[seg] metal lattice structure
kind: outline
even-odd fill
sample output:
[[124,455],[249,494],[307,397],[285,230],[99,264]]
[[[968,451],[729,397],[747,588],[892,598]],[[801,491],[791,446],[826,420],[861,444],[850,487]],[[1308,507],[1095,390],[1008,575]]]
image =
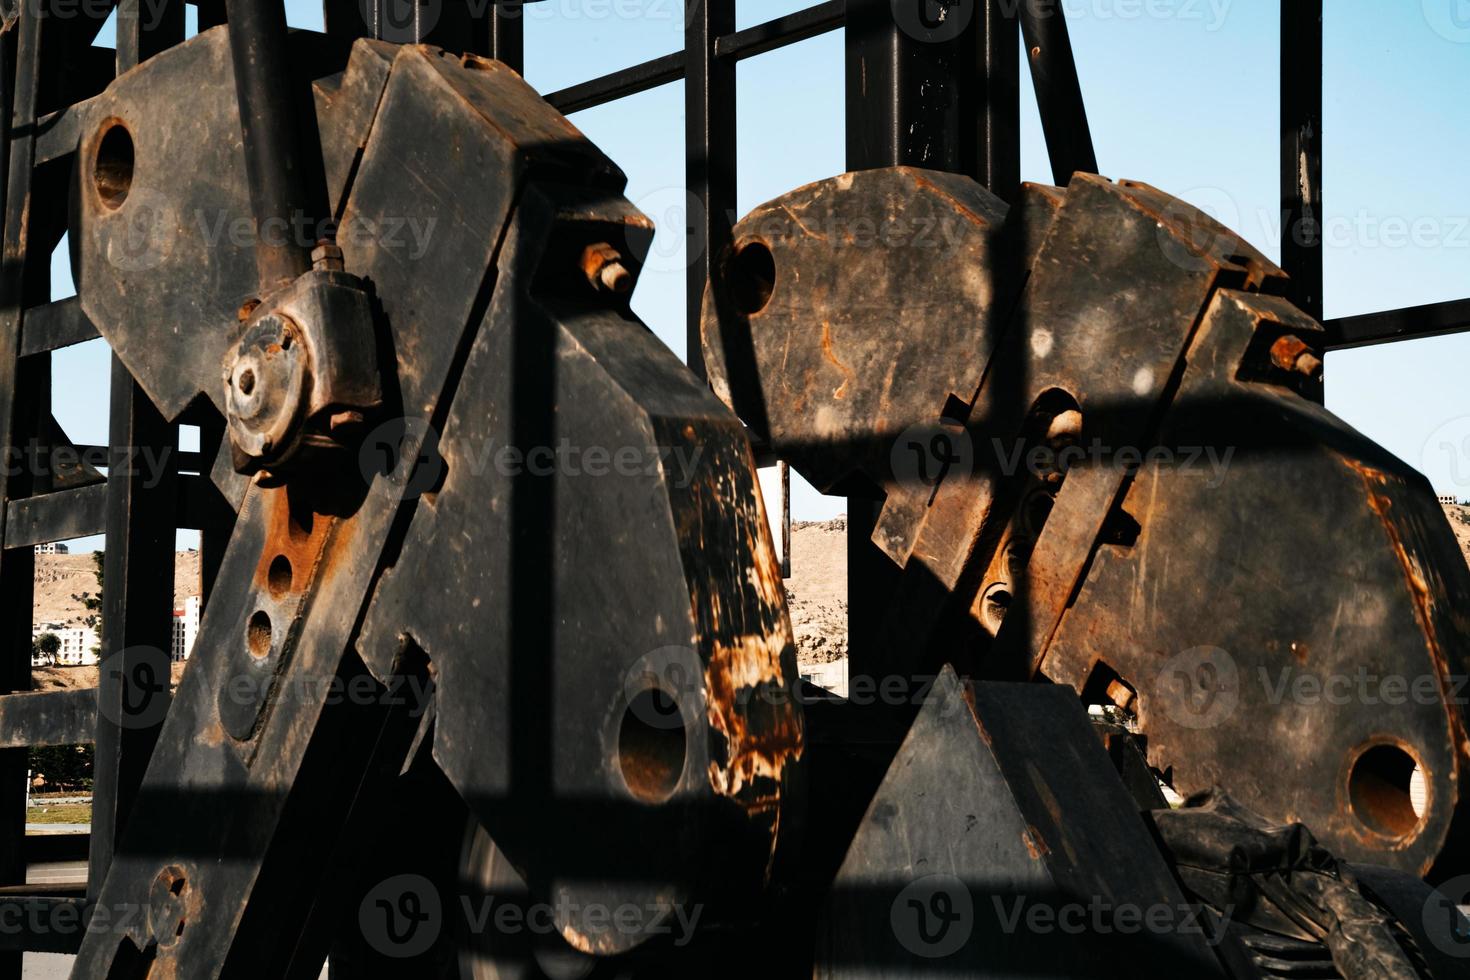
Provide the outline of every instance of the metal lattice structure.
[[[206,405],[168,422],[120,360],[113,359],[107,473],[60,462],[92,447],[73,447],[51,415],[51,352],[99,336],[77,299],[49,300],[49,257],[68,227],[69,190],[90,102],[125,73],[184,40],[184,3],[120,1],[116,51],[96,45],[111,4],[58,17],[45,0],[6,3],[0,45],[0,116],[4,121],[4,264],[0,271],[0,427],[8,453],[29,452],[46,464],[0,472],[0,620],[10,652],[0,663],[0,887],[5,901],[50,922],[95,907],[165,719],[156,699],[137,694],[167,688],[167,671],[149,651],[169,650],[175,529],[201,531],[204,603],[208,607],[237,513],[211,478],[226,422]],[[684,82],[686,187],[702,212],[690,221],[687,322],[688,368],[705,378],[700,327],[706,286],[734,240],[736,67],[739,61],[825,33],[843,31],[846,67],[846,161],[851,171],[908,166],[968,175],[1008,204],[1017,202],[1020,184],[1019,107],[1023,39],[1056,184],[1098,169],[1064,20],[1055,6],[980,0],[956,30],[928,0],[908,5],[879,0],[832,0],[744,30],[735,31],[735,0],[687,0],[684,49],[544,96],[563,114],[598,106],[671,82]],[[1313,318],[1322,317],[1321,167],[1322,0],[1282,1],[1281,196],[1285,213],[1281,265],[1291,277],[1291,299]],[[27,693],[35,545],[104,533],[106,537],[102,687],[96,692]],[[96,774],[92,831],[86,842],[25,834],[26,748],[94,742]],[[881,674],[884,654],[863,644],[883,631],[871,617],[894,587],[896,571],[870,542],[877,513],[871,500],[849,500],[849,600],[852,674]],[[447,0],[430,33],[404,39],[495,59],[522,70],[522,24],[516,2],[476,5]],[[1327,321],[1327,347],[1346,347],[1470,329],[1470,300]],[[85,933],[45,928],[0,932],[0,980],[20,977],[22,951],[77,952]],[[369,38],[390,0],[326,0],[327,40]],[[28,863],[84,857],[89,864],[86,888],[49,889],[25,884]],[[148,479],[129,461],[143,451],[174,462],[162,479]],[[224,0],[197,3],[199,32],[226,23]],[[202,453],[178,452],[180,423],[200,426]]]

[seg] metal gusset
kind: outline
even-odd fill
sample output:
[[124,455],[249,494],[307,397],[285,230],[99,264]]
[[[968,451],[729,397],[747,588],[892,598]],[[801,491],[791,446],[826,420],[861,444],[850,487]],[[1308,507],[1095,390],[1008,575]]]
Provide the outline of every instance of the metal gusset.
[[884,501],[872,538],[900,575],[872,616],[878,651],[869,683],[930,673],[948,662],[975,676],[1048,679],[1073,686],[1088,702],[1120,710],[1146,739],[1150,764],[1184,794],[1219,784],[1268,819],[1300,819],[1338,854],[1440,877],[1464,871],[1470,747],[1458,684],[1470,666],[1470,627],[1456,611],[1470,603],[1470,574],[1425,478],[1320,408],[1322,327],[1281,298],[1286,276],[1242,239],[1191,207],[1146,185],[1078,174],[1066,190],[1029,185],[1011,209],[967,178],[899,168],[822,180],[763,205],[741,221],[705,300],[704,345],[713,387],[764,440],[822,491],[867,494]]

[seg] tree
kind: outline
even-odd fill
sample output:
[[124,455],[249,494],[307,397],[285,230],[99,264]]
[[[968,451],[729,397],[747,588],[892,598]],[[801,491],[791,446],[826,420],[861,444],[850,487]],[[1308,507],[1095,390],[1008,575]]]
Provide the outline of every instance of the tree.
[[47,632],[39,635],[35,640],[33,645],[38,651],[53,658],[59,650],[61,645],[59,638],[53,633]]
[[89,613],[82,618],[82,623],[87,627],[94,630],[100,636],[102,632],[102,598],[104,559],[104,552],[95,549],[92,553],[95,569],[94,573],[98,588],[96,593],[86,591],[71,596],[72,600],[80,603]]
[[93,745],[80,745],[35,747],[29,748],[29,767],[34,775],[43,775],[48,790],[66,789],[90,790],[93,784],[94,764]]

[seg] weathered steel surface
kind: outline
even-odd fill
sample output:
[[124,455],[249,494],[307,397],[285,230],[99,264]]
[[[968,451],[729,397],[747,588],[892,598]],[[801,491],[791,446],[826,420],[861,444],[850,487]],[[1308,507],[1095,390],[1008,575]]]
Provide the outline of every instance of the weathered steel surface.
[[[981,683],[967,690],[951,668],[942,670],[869,808],[834,882],[818,944],[817,977],[923,975],[932,962],[958,974],[994,976],[1223,976],[1200,909],[1184,898],[1071,692],[1040,685]],[[1148,929],[1127,926],[1129,917],[1148,914]]]
[[[849,175],[807,186],[756,210],[735,228],[736,249],[706,295],[705,343],[715,388],[777,451],[824,490],[857,473],[885,496],[873,540],[903,572],[884,612],[882,673],[912,678],[948,662],[976,676],[1044,678],[1071,684],[1088,702],[1117,706],[1145,741],[1149,762],[1183,793],[1221,784],[1246,805],[1276,820],[1302,820],[1339,854],[1442,877],[1465,869],[1463,772],[1470,758],[1464,708],[1470,575],[1425,480],[1320,408],[1322,329],[1281,298],[1284,274],[1237,236],[1187,205],[1145,185],[1078,174],[1065,191],[1028,187],[1010,214],[973,184],[942,199],[921,191],[923,177],[898,169]],[[987,212],[985,246],[926,254],[906,242],[828,233],[866,215],[880,224],[908,199],[924,214],[948,208],[938,225],[969,226],[978,210]],[[753,305],[742,243],[768,242],[759,305]],[[1423,813],[1412,810],[1408,783],[1416,766],[1428,790]]]
[[[382,47],[359,43],[343,79],[318,89],[323,132],[361,152],[340,196],[341,229],[382,229],[409,215],[430,231],[419,242],[341,233],[344,270],[372,287],[385,404],[360,450],[249,484],[195,650],[98,901],[162,909],[126,932],[86,938],[78,975],[102,975],[142,958],[157,976],[273,975],[304,968],[325,951],[330,934],[304,930],[315,902],[332,902],[349,855],[328,856],[373,813],[359,813],[432,731],[433,757],[541,898],[574,911],[556,925],[572,946],[605,956],[644,943],[649,933],[580,920],[577,910],[697,901],[736,919],[770,884],[780,842],[797,817],[787,801],[803,756],[792,637],[748,442],[739,424],[629,312],[622,291],[598,291],[577,260],[602,242],[633,276],[652,227],[621,198],[622,173],[500,63],[407,46],[380,77]],[[82,292],[102,335],[125,351],[161,403],[179,409],[203,393],[217,399],[224,339],[241,336],[233,308],[254,285],[249,249],[217,248],[182,223],[160,231],[168,246],[153,267],[137,270],[92,254]],[[93,249],[161,177],[142,175],[169,151],[198,155],[194,141],[227,148],[238,121],[228,103],[205,100],[186,137],[135,127],[133,190],[122,200],[95,195],[75,234]],[[97,119],[122,118],[136,99],[178,102],[193,69],[228,74],[219,37],[204,35],[150,62],[147,89],[126,78],[96,104]],[[199,170],[172,174],[171,206],[244,214],[243,173],[222,160],[193,160]],[[435,692],[426,716],[374,695],[410,675]],[[508,477],[496,453],[513,446],[523,470]],[[312,361],[347,353],[331,335]],[[555,456],[570,442],[589,469]],[[156,354],[199,343],[181,363]],[[181,279],[183,253],[205,271]]]

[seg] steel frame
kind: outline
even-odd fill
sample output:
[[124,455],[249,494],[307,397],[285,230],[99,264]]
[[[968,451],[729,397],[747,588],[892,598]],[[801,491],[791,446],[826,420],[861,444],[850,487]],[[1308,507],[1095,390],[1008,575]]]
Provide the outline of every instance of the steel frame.
[[[0,846],[0,894],[30,909],[83,908],[96,894],[153,746],[159,725],[136,715],[129,686],[160,684],[145,649],[169,649],[174,528],[201,529],[205,602],[235,515],[207,477],[222,428],[219,418],[198,417],[204,454],[177,453],[178,428],[161,417],[118,360],[113,359],[109,435],[110,477],[84,473],[70,480],[6,465],[0,472],[0,618],[11,653],[0,661]],[[546,99],[564,113],[587,109],[681,79],[685,82],[687,188],[704,214],[690,223],[687,317],[688,365],[703,377],[698,321],[704,284],[729,235],[735,200],[736,65],[739,61],[836,30],[845,30],[848,168],[855,169],[907,164],[970,174],[1004,198],[1013,197],[1020,178],[1018,29],[1023,35],[1056,182],[1097,167],[1065,23],[1057,6],[984,0],[956,38],[928,44],[895,24],[894,10],[909,0],[830,0],[743,30],[735,30],[735,0],[687,0],[684,49],[550,93]],[[79,135],[77,107],[120,73],[184,38],[183,0],[140,14],[142,0],[119,0],[117,52],[92,45],[102,22],[95,17],[47,18],[42,0],[6,0],[0,48],[0,129],[6,152],[0,186],[4,259],[0,272],[0,422],[7,453],[50,439],[50,352],[98,336],[75,299],[49,299],[49,256],[65,229],[65,184]],[[1298,305],[1321,318],[1322,1],[1282,0],[1281,29],[1281,197],[1285,210],[1281,263],[1294,279]],[[106,533],[104,650],[121,652],[105,661],[97,703],[70,693],[32,694],[28,651],[36,544]],[[27,745],[66,744],[90,738],[96,744],[95,820],[85,851],[70,841],[26,836],[23,783]],[[1331,348],[1347,347],[1470,330],[1470,299],[1327,320]],[[520,71],[524,52],[517,0],[452,10],[423,41],[497,57]],[[862,617],[894,571],[867,542],[874,509],[869,500],[850,501],[851,671],[861,674],[871,657],[860,639],[870,631]],[[20,977],[22,951],[74,951],[81,933],[0,931],[0,979]],[[83,857],[90,863],[86,890],[25,885],[27,862]],[[357,0],[324,0],[328,33],[351,37],[369,34]],[[129,452],[169,450],[176,465],[162,482],[147,482],[125,465]],[[223,0],[196,0],[200,31],[224,22]],[[919,97],[937,85],[944,97]]]

